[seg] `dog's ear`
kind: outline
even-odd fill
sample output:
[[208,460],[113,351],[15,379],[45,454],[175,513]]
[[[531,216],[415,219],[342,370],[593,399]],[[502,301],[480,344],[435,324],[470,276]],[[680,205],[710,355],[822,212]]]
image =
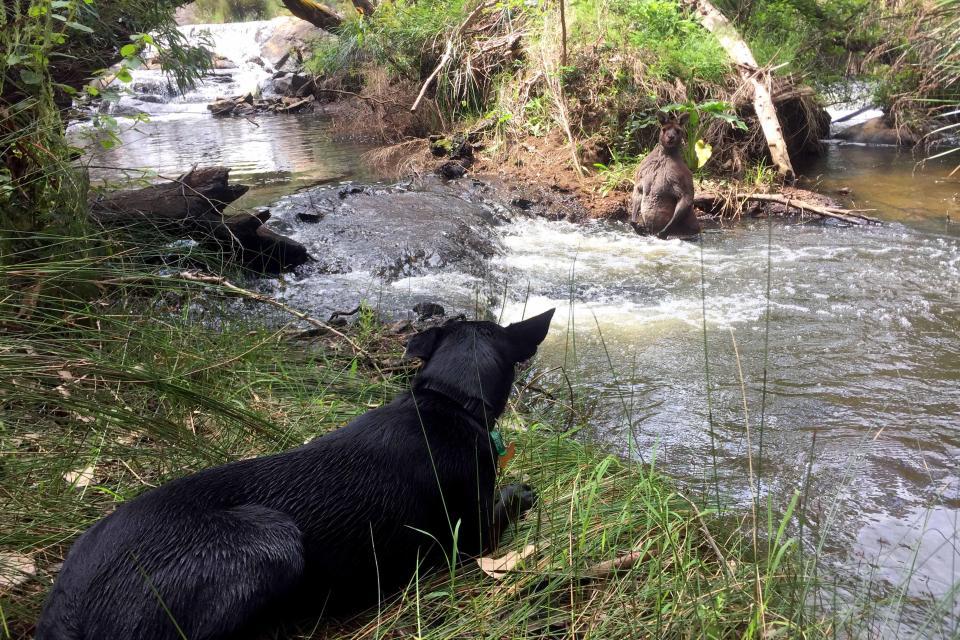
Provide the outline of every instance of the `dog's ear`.
[[536,353],[538,345],[544,340],[548,332],[555,309],[551,309],[546,312],[523,321],[509,325],[506,329],[514,344],[516,350],[515,359],[519,363],[530,358]]
[[419,358],[425,361],[432,355],[437,345],[441,330],[436,326],[411,336],[407,343],[404,358],[408,359],[413,358]]

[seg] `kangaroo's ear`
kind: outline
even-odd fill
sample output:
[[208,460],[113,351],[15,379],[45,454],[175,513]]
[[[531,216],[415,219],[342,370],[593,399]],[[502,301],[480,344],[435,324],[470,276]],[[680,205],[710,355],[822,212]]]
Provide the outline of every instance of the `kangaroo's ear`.
[[548,332],[555,309],[551,309],[546,312],[523,321],[509,325],[506,330],[512,340],[515,352],[514,358],[518,363],[530,358],[536,353],[538,345],[542,343]]
[[689,112],[681,112],[677,118],[677,122],[681,127],[686,126],[689,119]]
[[668,123],[670,119],[670,117],[666,112],[662,111],[657,111],[656,118],[660,125],[664,125]]
[[404,358],[408,359],[413,358],[419,358],[425,361],[431,356],[437,346],[441,331],[439,327],[434,327],[411,336],[407,343]]

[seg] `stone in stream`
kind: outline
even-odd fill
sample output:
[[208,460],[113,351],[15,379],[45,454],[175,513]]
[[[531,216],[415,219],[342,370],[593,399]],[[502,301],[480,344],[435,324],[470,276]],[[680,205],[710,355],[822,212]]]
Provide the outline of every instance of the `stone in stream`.
[[287,96],[296,95],[298,91],[310,82],[310,78],[305,75],[294,73],[284,73],[273,78],[273,88],[276,93]]
[[212,65],[214,69],[218,69],[222,70],[227,69],[234,69],[238,68],[238,65],[226,57],[218,54],[214,54],[212,61]]
[[439,175],[446,179],[451,180],[462,178],[467,172],[467,168],[459,161],[455,160],[451,160],[441,164],[436,168],[435,172]]
[[273,68],[279,68],[293,52],[308,52],[316,40],[326,38],[333,38],[334,36],[304,20],[292,17],[275,18],[276,25],[270,36],[261,46],[260,57]]
[[434,317],[445,316],[445,311],[444,307],[434,302],[422,301],[412,307],[413,311],[418,314],[418,320],[422,321]]
[[296,219],[302,222],[311,223],[317,223],[321,221],[323,217],[324,213],[302,212],[298,212],[296,215]]

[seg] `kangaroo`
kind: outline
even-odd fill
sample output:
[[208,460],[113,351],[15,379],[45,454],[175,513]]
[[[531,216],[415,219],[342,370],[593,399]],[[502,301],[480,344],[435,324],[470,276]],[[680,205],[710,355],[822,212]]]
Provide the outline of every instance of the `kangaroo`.
[[661,111],[657,116],[661,127],[658,144],[642,161],[634,177],[635,184],[630,203],[630,222],[639,230],[656,235],[662,239],[672,235],[691,235],[699,233],[700,225],[693,208],[694,187],[692,174],[682,157],[682,148],[687,138],[684,129],[688,114],[681,114],[676,121]]

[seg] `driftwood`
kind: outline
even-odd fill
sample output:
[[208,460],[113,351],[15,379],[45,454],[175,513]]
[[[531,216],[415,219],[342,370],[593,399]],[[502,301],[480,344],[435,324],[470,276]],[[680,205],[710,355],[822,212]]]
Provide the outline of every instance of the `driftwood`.
[[738,70],[742,80],[752,88],[754,108],[766,139],[771,157],[779,173],[787,182],[795,181],[795,174],[770,90],[770,70],[759,68],[749,47],[729,20],[709,0],[683,0],[694,9],[701,24],[709,31],[714,34]]
[[715,211],[729,205],[730,202],[736,202],[738,207],[747,202],[765,202],[778,204],[801,213],[808,212],[823,217],[834,219],[855,225],[874,224],[881,225],[881,220],[865,215],[860,211],[841,208],[812,202],[803,198],[779,194],[765,194],[761,193],[743,194],[721,194],[710,191],[698,193],[694,199],[694,207],[706,211]]
[[299,243],[274,232],[263,225],[270,213],[266,211],[256,215],[242,213],[227,217],[222,216],[225,207],[247,192],[248,186],[229,184],[229,169],[224,167],[207,167],[198,169],[194,168],[179,178],[140,189],[114,192],[91,202],[91,215],[95,221],[107,226],[126,225],[148,225],[163,232],[181,236],[185,235],[215,249],[232,253],[247,267],[258,271],[277,272],[301,265],[309,259],[306,248]]
[[343,24],[343,17],[333,9],[315,0],[282,0],[285,7],[295,16],[331,33]]

